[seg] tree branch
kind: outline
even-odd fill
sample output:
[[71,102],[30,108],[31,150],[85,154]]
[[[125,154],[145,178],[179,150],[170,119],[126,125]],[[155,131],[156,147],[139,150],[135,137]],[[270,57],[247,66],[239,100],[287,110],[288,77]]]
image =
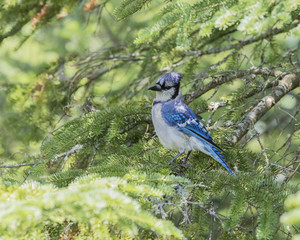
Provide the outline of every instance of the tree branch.
[[237,41],[239,42],[231,45],[229,45],[216,49],[211,49],[202,51],[202,50],[191,51],[187,53],[186,52],[186,56],[192,56],[201,57],[199,56],[214,54],[226,51],[233,49],[239,49],[249,44],[260,41],[261,40],[266,39],[275,35],[286,32],[298,26],[300,22],[300,21],[296,21],[298,22],[291,24],[288,28],[274,29],[270,29],[258,36],[253,37],[243,41]]
[[[231,142],[236,143],[247,133],[251,126],[252,126],[270,109],[284,96],[289,92],[294,89],[300,86],[300,73],[298,72],[296,73],[292,73],[285,75],[278,85],[274,88],[270,94],[266,96],[247,114],[245,118],[238,123],[235,131],[232,138]],[[273,75],[279,74],[279,71],[274,71]]]
[[33,166],[37,164],[35,163],[20,163],[22,164],[10,165],[1,165],[0,168],[17,168],[27,166]]
[[227,75],[221,75],[220,77],[216,77],[210,82],[201,88],[193,92],[186,94],[184,97],[185,102],[188,104],[203,94],[216,87],[223,84],[231,81],[238,78],[244,77],[251,74],[279,77],[284,74],[280,71],[270,69],[266,68],[258,68],[254,67],[247,70],[236,71],[232,71]]

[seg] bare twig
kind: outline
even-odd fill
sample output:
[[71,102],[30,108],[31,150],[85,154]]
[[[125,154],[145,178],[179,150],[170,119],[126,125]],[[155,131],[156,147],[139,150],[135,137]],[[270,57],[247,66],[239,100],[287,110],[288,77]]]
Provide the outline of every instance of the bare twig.
[[91,167],[93,163],[95,157],[98,151],[98,148],[100,144],[98,141],[95,145],[93,155],[89,164],[88,167]]
[[57,155],[56,154],[55,159],[57,159],[63,157],[64,157],[64,161],[60,169],[60,171],[62,171],[68,159],[71,154],[79,152],[83,147],[83,145],[77,144],[74,146],[73,147],[73,148],[68,151],[65,152]]
[[186,222],[190,224],[191,222],[191,220],[190,220],[188,215],[187,212],[182,209],[181,206],[175,204],[170,202],[164,202],[166,203],[162,203],[162,207],[164,205],[168,205],[176,207],[182,214],[184,218],[182,223],[185,223]]
[[261,148],[260,154],[262,152],[265,158],[266,162],[266,168],[268,171],[269,163],[270,162],[268,157],[265,151],[266,149],[264,148],[259,136],[258,132],[256,135],[256,137],[258,142]]
[[34,167],[39,164],[41,163],[39,162],[35,162],[32,167],[28,172],[24,178],[23,183],[24,183],[32,172]]
[[19,163],[21,164],[9,165],[1,165],[0,168],[17,168],[27,166],[33,166],[37,164],[35,163]]

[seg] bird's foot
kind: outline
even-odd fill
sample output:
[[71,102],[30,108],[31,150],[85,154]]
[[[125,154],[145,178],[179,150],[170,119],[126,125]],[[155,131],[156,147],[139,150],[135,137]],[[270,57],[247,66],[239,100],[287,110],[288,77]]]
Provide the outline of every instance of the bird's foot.
[[189,168],[193,166],[191,164],[186,162],[185,160],[181,165],[181,166],[185,168]]

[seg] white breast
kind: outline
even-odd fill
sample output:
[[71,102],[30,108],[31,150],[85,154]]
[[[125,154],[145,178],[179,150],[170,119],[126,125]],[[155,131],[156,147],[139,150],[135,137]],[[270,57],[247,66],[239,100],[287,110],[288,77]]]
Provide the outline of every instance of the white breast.
[[189,151],[190,150],[189,137],[184,134],[173,127],[171,127],[163,120],[161,112],[162,104],[158,103],[153,106],[152,111],[152,119],[156,133],[162,145],[167,148],[175,150],[185,150]]

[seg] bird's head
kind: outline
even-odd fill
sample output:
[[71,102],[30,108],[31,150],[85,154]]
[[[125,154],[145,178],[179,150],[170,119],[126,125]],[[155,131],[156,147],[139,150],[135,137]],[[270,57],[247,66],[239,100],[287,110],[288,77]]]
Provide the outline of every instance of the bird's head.
[[150,88],[149,89],[149,90],[156,91],[156,99],[160,101],[167,101],[171,99],[175,99],[178,95],[181,95],[180,86],[180,81],[182,77],[183,76],[179,73],[171,72],[161,76],[156,83],[156,85]]

